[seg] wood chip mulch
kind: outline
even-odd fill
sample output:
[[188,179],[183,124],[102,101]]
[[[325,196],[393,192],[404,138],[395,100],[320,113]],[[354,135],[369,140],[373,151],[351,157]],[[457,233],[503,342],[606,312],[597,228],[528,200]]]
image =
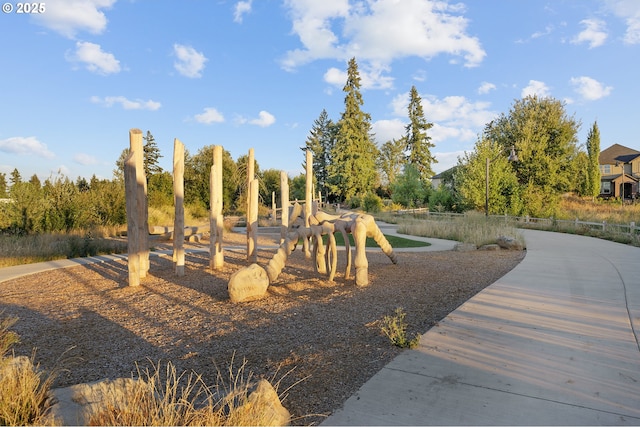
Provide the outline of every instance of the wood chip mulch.
[[[249,264],[244,250],[225,250],[225,268],[221,271],[209,271],[208,253],[187,253],[185,276],[175,276],[171,255],[151,256],[150,273],[137,288],[127,287],[127,262],[119,261],[66,268],[32,275],[0,283],[0,312],[20,318],[13,329],[21,336],[21,343],[15,347],[15,354],[31,356],[35,348],[35,361],[44,369],[61,369],[54,386],[60,387],[107,378],[131,377],[138,369],[172,361],[179,371],[194,371],[202,375],[207,384],[216,384],[218,372],[227,380],[231,360],[237,368],[245,359],[245,371],[278,383],[278,390],[296,425],[320,424],[363,384],[403,350],[393,346],[380,330],[380,321],[400,307],[404,308],[410,336],[423,333],[464,302],[516,266],[524,256],[524,252],[503,251],[441,252],[399,252],[396,266],[381,252],[368,252],[370,286],[357,288],[353,280],[344,280],[345,251],[339,252],[338,274],[332,283],[314,272],[312,264],[298,248],[290,257],[278,281],[270,286],[268,297],[259,301],[232,305],[227,295],[227,282],[232,273]],[[258,263],[264,267],[276,250],[258,250]],[[227,232],[224,239],[227,244],[242,245],[244,236]],[[261,236],[259,244],[274,244],[275,238]],[[207,247],[208,243],[204,242],[188,248]]]

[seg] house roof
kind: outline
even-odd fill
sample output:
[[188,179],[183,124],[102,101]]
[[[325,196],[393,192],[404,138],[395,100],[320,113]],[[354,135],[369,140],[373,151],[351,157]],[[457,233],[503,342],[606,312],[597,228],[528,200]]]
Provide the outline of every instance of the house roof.
[[599,159],[599,164],[615,164],[618,162],[628,163],[637,158],[640,157],[640,151],[635,150],[618,144],[615,144],[600,152]]

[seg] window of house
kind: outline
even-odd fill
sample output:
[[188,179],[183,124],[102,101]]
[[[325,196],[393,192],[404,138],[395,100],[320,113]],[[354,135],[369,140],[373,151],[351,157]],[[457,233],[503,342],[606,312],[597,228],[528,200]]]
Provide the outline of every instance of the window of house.
[[603,175],[607,175],[611,174],[611,165],[607,164],[605,165],[601,165],[601,172]]
[[601,184],[601,188],[600,193],[603,194],[611,194],[611,182],[609,181],[602,181]]

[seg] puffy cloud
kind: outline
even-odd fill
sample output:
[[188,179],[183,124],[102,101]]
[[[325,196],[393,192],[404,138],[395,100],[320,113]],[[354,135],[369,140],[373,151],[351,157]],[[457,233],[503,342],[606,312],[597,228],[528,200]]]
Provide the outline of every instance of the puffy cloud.
[[612,10],[615,15],[622,19],[624,19],[627,26],[624,38],[624,42],[628,44],[640,44],[640,3],[636,0],[607,0],[606,4],[610,10]]
[[580,95],[583,98],[590,101],[599,99],[608,96],[614,88],[610,86],[606,86],[594,79],[586,76],[579,77],[572,77],[570,80],[571,85],[574,86],[574,91]]
[[[383,75],[384,71],[388,71],[387,67],[372,68],[366,65],[363,67],[359,67],[359,71],[360,81],[362,89],[387,89],[392,87],[394,79],[389,76]],[[348,76],[347,71],[343,71],[332,66],[324,75],[324,81],[336,87],[342,88],[345,84]]]
[[318,59],[331,59],[346,60],[351,57],[357,57],[360,65],[367,64],[371,87],[388,88],[392,82],[391,78],[383,74],[394,60],[406,57],[417,56],[428,60],[440,54],[445,54],[463,58],[466,67],[478,66],[486,54],[477,38],[466,34],[468,20],[459,14],[464,10],[460,4],[452,5],[442,1],[424,0],[403,0],[401,7],[396,0],[374,0],[349,4],[349,0],[327,0],[320,2],[313,0],[286,0],[285,5],[293,22],[293,30],[304,47],[287,52],[281,64],[284,69],[291,70]]
[[120,104],[124,110],[148,110],[153,111],[157,110],[161,107],[161,103],[151,100],[146,101],[138,99],[136,100],[130,100],[123,96],[109,96],[102,98],[95,96],[91,97],[91,102],[98,104],[101,104],[107,107],[111,107],[116,104]]
[[405,128],[406,124],[399,119],[393,119],[391,120],[379,120],[373,123],[372,124],[372,130],[375,135],[375,139],[378,144],[381,145],[388,141],[395,139],[397,140],[404,136],[406,132]]
[[78,153],[73,156],[73,160],[77,163],[85,166],[97,164],[98,162],[97,158],[91,155],[84,153]]
[[496,85],[492,83],[486,82],[482,82],[482,83],[478,89],[478,91],[477,89],[478,94],[486,94],[490,92],[491,91],[496,89]]
[[6,139],[0,140],[0,151],[12,154],[35,156],[46,158],[52,158],[56,155],[50,151],[44,143],[40,142],[37,138],[32,136],[33,137],[11,137]]
[[274,116],[268,112],[263,110],[259,112],[259,117],[255,119],[249,120],[249,123],[255,125],[262,127],[266,127],[270,126],[275,123],[276,120]]
[[571,43],[575,44],[588,43],[590,49],[596,47],[601,46],[606,40],[608,36],[607,32],[605,30],[606,25],[605,25],[604,21],[596,19],[586,19],[579,22],[585,26],[585,29],[582,31],[571,40]]
[[207,124],[216,123],[220,123],[225,121],[224,116],[214,108],[205,108],[203,113],[195,115],[195,119],[198,123]]
[[550,90],[547,85],[543,82],[535,80],[530,80],[528,86],[522,89],[521,93],[521,97],[524,98],[531,95],[531,96],[535,95],[542,98],[550,96]]
[[74,38],[79,31],[86,31],[93,34],[100,34],[106,29],[107,23],[107,19],[101,9],[109,9],[117,0],[48,0],[46,3],[46,12],[32,15],[33,19],[41,25],[51,29],[68,38]]
[[100,45],[88,42],[76,42],[76,49],[74,53],[67,53],[66,57],[67,61],[84,63],[88,70],[94,72],[104,75],[121,72],[120,64],[113,54],[102,51],[102,49]]
[[197,52],[193,47],[179,44],[174,44],[174,53],[178,60],[174,64],[175,69],[183,76],[191,78],[197,78],[201,77],[207,59],[202,52]]
[[238,23],[242,23],[244,15],[252,11],[252,0],[247,1],[240,1],[236,3],[234,13],[234,22]]

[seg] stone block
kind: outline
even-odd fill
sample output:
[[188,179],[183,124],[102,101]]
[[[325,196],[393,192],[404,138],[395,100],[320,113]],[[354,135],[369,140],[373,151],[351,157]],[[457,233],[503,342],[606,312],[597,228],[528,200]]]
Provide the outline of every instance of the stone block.
[[235,303],[240,302],[245,302],[265,298],[269,284],[269,279],[266,271],[256,263],[235,272],[231,277],[228,284],[228,291],[231,301]]

